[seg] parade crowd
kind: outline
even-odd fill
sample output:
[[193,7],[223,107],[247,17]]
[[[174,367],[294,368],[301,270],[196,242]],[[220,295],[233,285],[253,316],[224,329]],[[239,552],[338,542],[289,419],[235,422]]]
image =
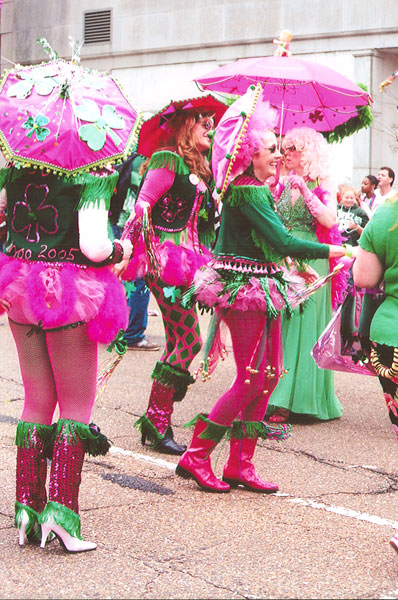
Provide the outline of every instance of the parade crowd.
[[[278,484],[264,480],[255,469],[254,458],[258,439],[286,439],[292,434],[289,421],[299,414],[326,421],[340,417],[344,410],[334,391],[334,371],[319,368],[310,352],[346,298],[358,296],[365,305],[375,289],[384,296],[363,339],[369,363],[379,377],[393,426],[398,433],[398,344],[394,325],[398,309],[398,196],[393,187],[395,174],[388,166],[364,177],[359,191],[350,179],[335,183],[330,176],[330,148],[322,133],[308,127],[295,127],[280,136],[277,132],[278,113],[262,96],[262,84],[256,84],[229,105],[210,94],[175,100],[142,124],[137,146],[121,165],[102,164],[76,179],[9,161],[0,173],[2,192],[0,203],[0,311],[6,313],[17,350],[24,389],[24,405],[16,433],[17,454],[15,520],[20,546],[28,542],[44,545],[56,536],[68,552],[95,550],[96,545],[81,538],[79,507],[79,487],[85,454],[105,454],[111,444],[91,419],[97,385],[97,347],[120,338],[139,362],[139,352],[161,350],[145,336],[150,293],[157,301],[159,317],[163,319],[165,342],[151,374],[152,385],[146,410],[134,425],[143,445],[149,443],[154,451],[179,456],[175,474],[193,481],[206,492],[225,493],[240,487],[259,493],[276,493]],[[213,403],[209,413],[192,414],[193,437],[188,447],[175,440],[172,425],[173,412],[199,376],[207,379],[217,367],[225,351],[226,335],[230,336],[237,375],[232,383]],[[212,471],[211,454],[225,436],[229,441],[229,455],[220,480]],[[200,331],[198,307],[211,313],[211,326],[205,338]],[[192,373],[191,364],[202,353],[200,372]],[[47,457],[52,461],[47,492]],[[390,541],[398,552],[397,536]],[[58,407],[59,419],[52,422]]]

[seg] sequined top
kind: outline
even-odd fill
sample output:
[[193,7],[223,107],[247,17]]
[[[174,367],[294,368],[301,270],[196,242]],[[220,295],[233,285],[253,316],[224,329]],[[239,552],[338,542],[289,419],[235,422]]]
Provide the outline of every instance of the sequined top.
[[[291,192],[291,187],[290,182],[287,182],[283,191],[278,201],[278,211],[283,223],[288,230],[294,229],[304,231],[315,232],[314,218],[311,214],[306,205],[303,197],[301,193],[293,205],[292,203]],[[313,188],[314,186],[308,185],[309,189]]]

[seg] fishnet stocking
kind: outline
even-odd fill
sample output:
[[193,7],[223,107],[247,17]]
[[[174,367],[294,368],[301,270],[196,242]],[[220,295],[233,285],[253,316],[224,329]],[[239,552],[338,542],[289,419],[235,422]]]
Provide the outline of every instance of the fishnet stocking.
[[86,334],[86,327],[82,325],[67,330],[53,331],[32,330],[32,326],[17,324],[10,320],[10,327],[16,344],[25,394],[24,406],[21,419],[30,422],[51,425],[54,412],[58,401],[61,419],[71,419],[85,423],[89,422],[96,391],[97,363],[97,344],[89,340]]

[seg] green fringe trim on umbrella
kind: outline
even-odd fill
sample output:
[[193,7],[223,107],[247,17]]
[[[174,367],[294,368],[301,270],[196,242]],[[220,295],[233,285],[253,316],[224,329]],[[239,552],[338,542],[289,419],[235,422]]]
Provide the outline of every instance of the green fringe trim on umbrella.
[[15,500],[15,513],[14,524],[17,529],[21,529],[23,515],[26,513],[28,517],[28,523],[26,529],[26,534],[29,539],[34,539],[39,540],[40,529],[38,526],[35,532],[35,526],[38,521],[39,515],[34,509]]
[[[356,106],[358,115],[339,125],[331,132],[321,132],[329,144],[330,143],[340,143],[344,138],[352,135],[358,131],[365,128],[369,128],[373,121],[373,115],[370,106],[366,105],[367,106]],[[365,91],[369,91],[366,85],[359,83],[357,85]]]
[[278,426],[272,426],[263,421],[233,421],[231,431],[228,437],[231,438],[241,439],[248,438],[255,438],[259,437],[264,440],[269,439],[280,441],[288,439],[291,435],[292,426],[289,424],[282,424]]
[[223,438],[226,433],[231,427],[215,423],[209,420],[207,414],[200,413],[190,421],[183,426],[186,427],[194,427],[199,420],[204,421],[207,425],[206,429],[199,435],[199,439],[208,439],[218,443]]
[[106,455],[109,450],[111,443],[105,435],[101,433],[99,427],[92,423],[88,425],[77,421],[65,419],[62,419],[58,421],[56,428],[56,437],[62,432],[67,438],[68,445],[75,445],[80,439],[84,444],[85,451],[91,456]]
[[42,524],[53,521],[58,525],[64,528],[71,536],[81,540],[83,539],[81,535],[81,524],[79,515],[67,507],[57,502],[49,501],[46,505],[43,511],[39,516],[39,523]]
[[187,370],[180,369],[166,362],[158,361],[155,365],[151,378],[173,389],[175,393],[172,401],[181,401],[185,395],[188,385],[194,384],[195,380]]
[[165,168],[179,175],[187,175],[191,172],[181,157],[176,153],[169,151],[158,151],[153,154],[148,165],[147,170]]
[[77,184],[82,185],[82,190],[80,200],[76,208],[78,210],[90,206],[94,206],[99,207],[101,200],[105,201],[106,210],[110,210],[110,205],[119,174],[115,172],[105,177],[97,176],[87,173],[78,174],[73,180]]
[[[165,434],[161,435],[156,428],[148,418],[148,417],[144,414],[135,422],[133,426],[139,429],[142,435],[145,432],[149,440],[151,437],[155,440],[152,442],[152,448],[156,448],[157,443],[161,441],[164,438]],[[148,432],[149,429],[149,434]]]
[[32,437],[33,430],[36,430],[38,437],[42,442],[44,447],[44,451],[47,457],[51,459],[55,433],[55,424],[50,426],[22,421],[19,421],[17,425],[15,440],[15,445],[21,448],[35,447],[35,443]]

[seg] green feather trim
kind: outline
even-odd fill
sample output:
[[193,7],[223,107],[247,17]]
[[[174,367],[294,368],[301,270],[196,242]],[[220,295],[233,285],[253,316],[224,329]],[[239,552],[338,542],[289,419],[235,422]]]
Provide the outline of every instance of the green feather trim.
[[208,248],[211,248],[213,243],[216,239],[216,235],[215,231],[213,227],[209,227],[209,228],[199,231],[199,242]]
[[82,186],[81,197],[76,209],[77,210],[90,206],[94,206],[99,207],[101,200],[105,201],[106,210],[110,210],[111,199],[115,189],[119,174],[118,172],[115,172],[105,177],[97,176],[87,173],[79,174],[73,181]]
[[230,426],[226,426],[213,422],[209,420],[206,414],[200,413],[189,422],[184,425],[184,427],[190,427],[195,426],[198,421],[200,420],[206,423],[207,427],[199,435],[199,439],[208,439],[218,443],[223,438],[226,433],[230,428]]
[[81,540],[83,539],[81,535],[81,524],[79,515],[67,507],[57,502],[49,501],[46,505],[43,512],[39,516],[39,523],[42,524],[54,522],[65,529],[71,536]]
[[55,432],[55,426],[50,426],[22,421],[19,421],[17,425],[15,441],[15,445],[21,448],[32,448],[36,447],[36,443],[32,437],[33,432],[36,432],[38,438],[43,444],[43,449],[47,457],[51,459]]
[[228,437],[237,439],[252,438],[271,439],[281,441],[291,437],[292,426],[289,424],[283,424],[279,426],[271,426],[263,421],[233,421],[231,431]]
[[229,193],[225,199],[225,203],[232,207],[236,207],[248,205],[260,205],[264,204],[264,191],[269,189],[264,186],[234,186],[232,183],[229,187]]
[[[373,121],[373,115],[370,106],[366,105],[367,106],[356,106],[358,115],[339,125],[331,132],[321,132],[329,144],[330,143],[340,143],[344,138],[352,135],[358,131],[365,128],[369,128]],[[365,91],[369,91],[366,85],[358,83],[358,86],[362,88]]]
[[156,364],[151,376],[155,380],[164,385],[173,389],[175,393],[173,397],[173,401],[181,401],[185,395],[188,385],[194,384],[195,380],[191,375],[188,370],[180,369],[166,362],[158,361]]
[[35,527],[38,521],[39,515],[34,509],[15,500],[15,513],[14,524],[17,529],[21,529],[23,515],[26,513],[28,517],[28,521],[26,529],[26,534],[29,540],[30,539],[36,538],[39,531],[39,527]]
[[76,445],[80,440],[83,442],[85,451],[91,456],[106,455],[111,445],[111,443],[105,435],[101,433],[99,427],[92,423],[89,425],[76,421],[66,419],[62,419],[58,421],[56,429],[56,436],[58,437],[61,433],[67,437],[67,443],[70,445]]
[[139,429],[142,435],[145,434],[148,440],[152,442],[152,447],[156,448],[157,444],[164,438],[165,434],[161,435],[153,424],[144,413],[136,422],[135,422],[133,426]]
[[151,158],[147,168],[148,170],[165,168],[179,175],[187,175],[191,172],[181,157],[176,153],[169,151],[158,151],[153,154]]
[[276,275],[273,279],[277,288],[279,292],[283,298],[285,305],[286,312],[287,312],[290,317],[293,313],[293,309],[288,298],[287,291],[287,285],[283,277],[280,279],[277,273]]

